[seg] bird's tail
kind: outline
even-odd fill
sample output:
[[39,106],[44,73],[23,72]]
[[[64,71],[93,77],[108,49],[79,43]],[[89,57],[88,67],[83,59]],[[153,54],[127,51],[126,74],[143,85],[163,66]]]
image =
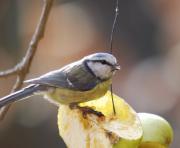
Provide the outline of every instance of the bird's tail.
[[18,101],[16,100],[21,100],[28,97],[32,96],[33,94],[38,92],[45,91],[45,87],[41,85],[33,84],[31,85],[30,85],[20,90],[6,96],[0,99],[0,107],[2,107],[13,102]]

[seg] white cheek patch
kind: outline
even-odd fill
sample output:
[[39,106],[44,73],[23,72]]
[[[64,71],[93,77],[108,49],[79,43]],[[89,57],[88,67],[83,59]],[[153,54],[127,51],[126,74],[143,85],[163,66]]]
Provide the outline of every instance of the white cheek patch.
[[111,75],[112,77],[112,71],[111,67],[105,64],[103,64],[95,62],[89,62],[88,65],[94,73],[95,75],[102,79],[105,79],[110,77]]

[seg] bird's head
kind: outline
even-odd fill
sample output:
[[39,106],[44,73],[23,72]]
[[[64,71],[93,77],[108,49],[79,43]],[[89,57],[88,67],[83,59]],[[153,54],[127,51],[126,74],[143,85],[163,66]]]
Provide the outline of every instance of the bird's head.
[[117,62],[116,58],[111,54],[107,53],[96,53],[85,57],[84,60],[87,66],[95,76],[96,76],[102,80],[105,80],[111,78],[115,72],[115,71],[120,69],[120,67]]

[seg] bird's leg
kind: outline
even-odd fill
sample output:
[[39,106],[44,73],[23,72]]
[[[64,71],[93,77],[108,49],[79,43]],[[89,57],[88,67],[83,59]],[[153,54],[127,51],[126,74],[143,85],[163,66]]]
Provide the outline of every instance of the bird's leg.
[[78,103],[72,103],[69,105],[70,109],[75,109],[79,108]]
[[83,115],[84,118],[86,118],[88,114],[93,114],[99,117],[104,117],[104,115],[100,112],[97,111],[92,108],[87,106],[83,106],[83,107],[78,105],[78,103],[72,103],[69,105],[70,109],[77,109],[81,111]]

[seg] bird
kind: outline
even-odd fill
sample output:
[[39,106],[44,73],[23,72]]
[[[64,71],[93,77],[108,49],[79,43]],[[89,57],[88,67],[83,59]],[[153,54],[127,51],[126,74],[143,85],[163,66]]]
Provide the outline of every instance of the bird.
[[13,102],[27,98],[34,95],[42,95],[51,102],[57,105],[64,104],[68,105],[73,104],[85,102],[92,100],[97,99],[105,95],[109,88],[112,82],[112,78],[116,71],[120,69],[120,67],[114,55],[107,53],[100,52],[98,53],[94,53],[84,57],[79,60],[69,64],[57,70],[51,71],[39,77],[32,79],[24,81],[24,83],[30,84],[23,88],[0,99],[0,107],[2,107]]

